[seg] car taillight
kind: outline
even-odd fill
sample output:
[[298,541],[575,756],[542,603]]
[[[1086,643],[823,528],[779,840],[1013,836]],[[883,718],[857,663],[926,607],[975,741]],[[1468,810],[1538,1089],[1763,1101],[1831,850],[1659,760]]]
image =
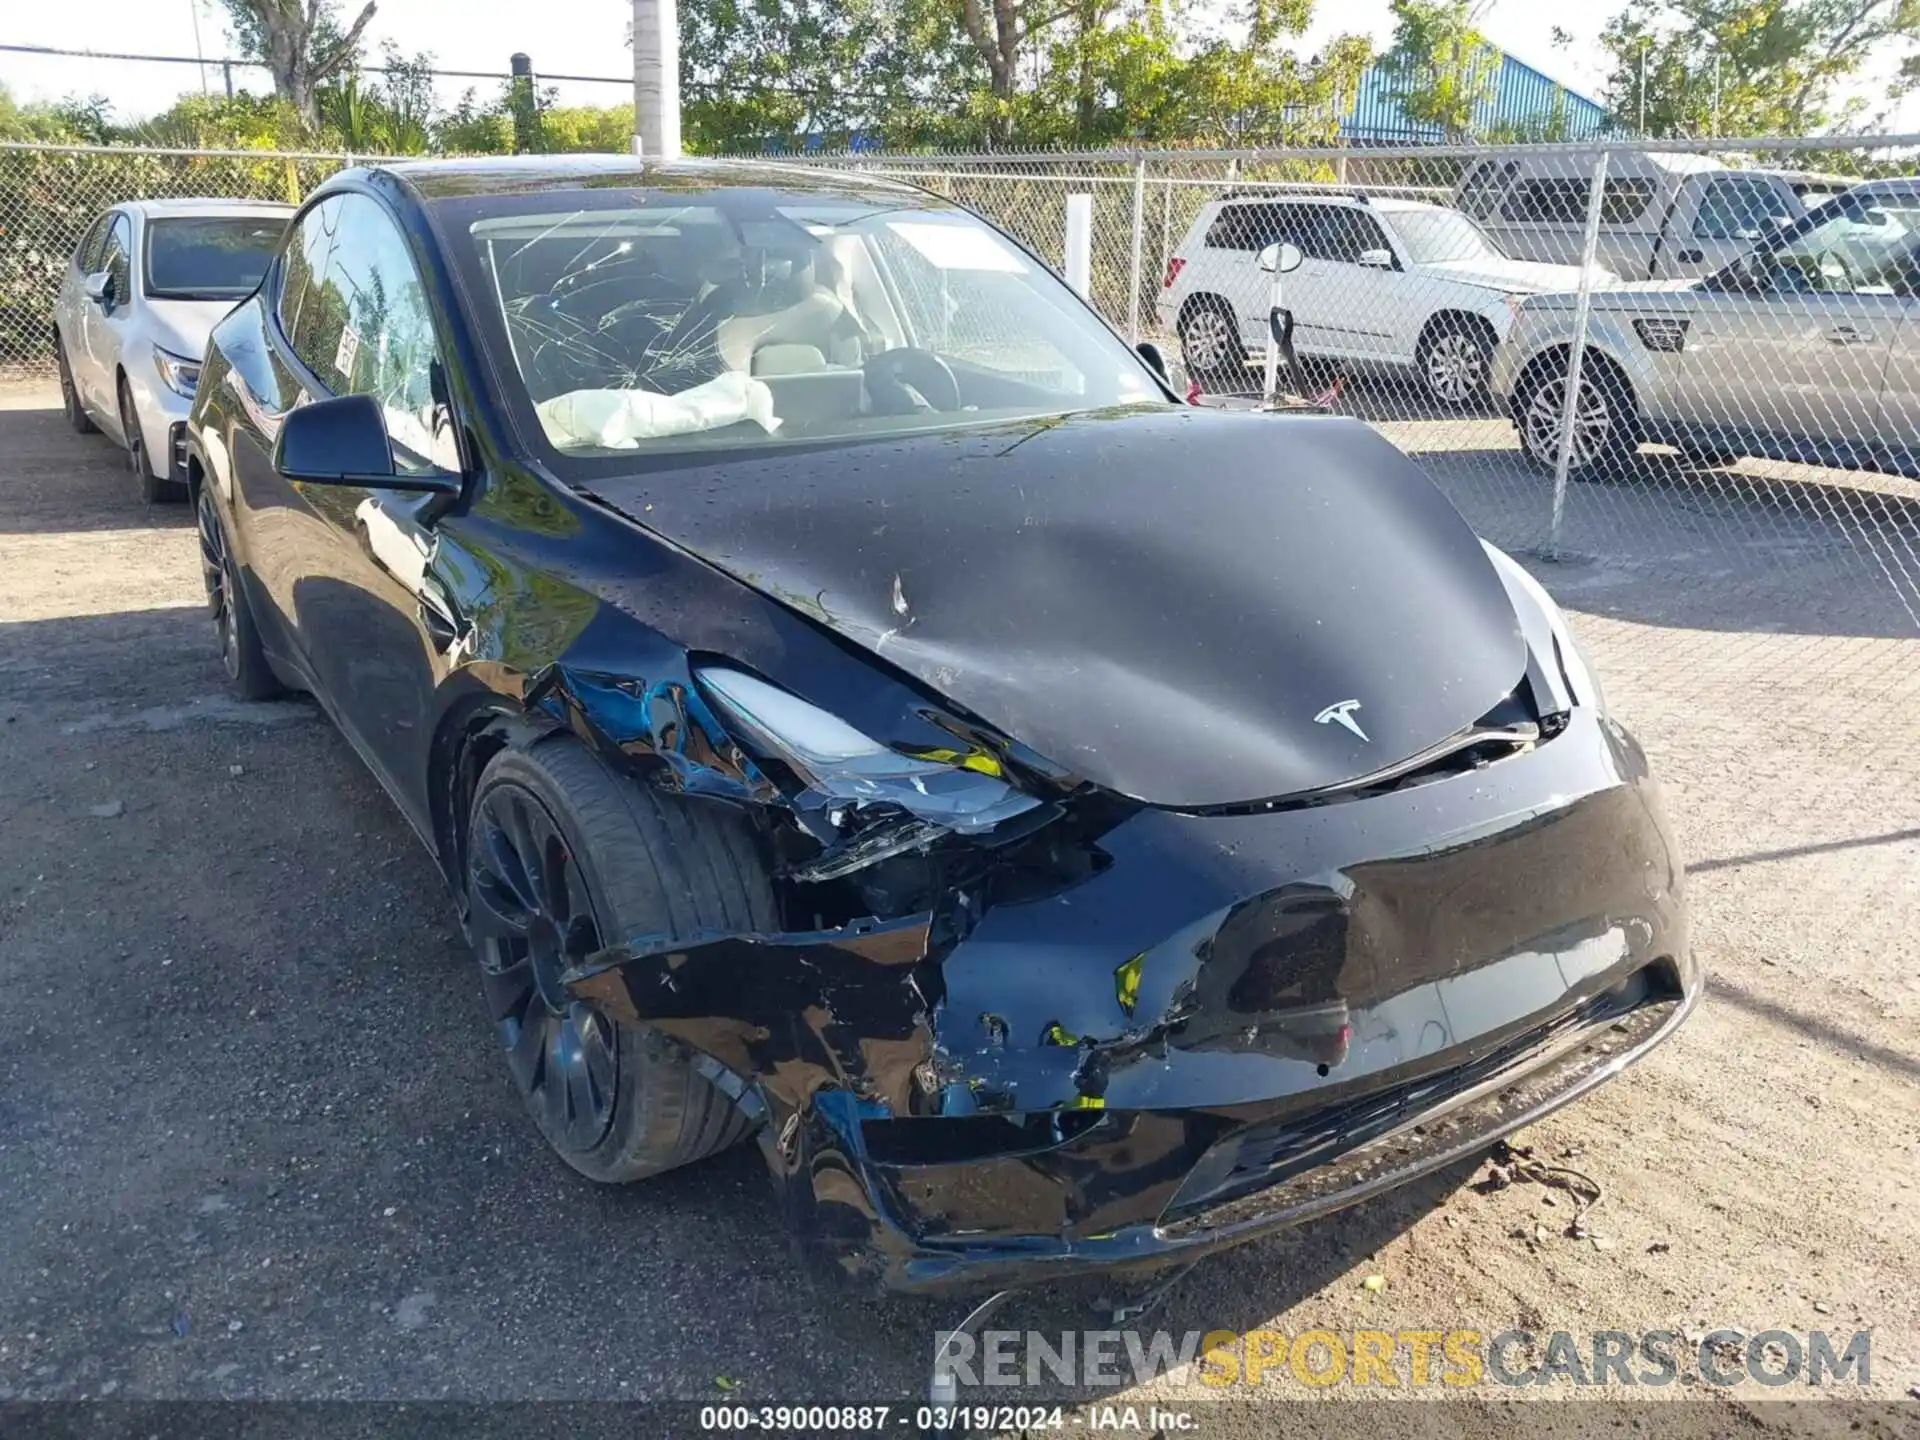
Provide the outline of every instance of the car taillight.
[[1186,262],[1183,257],[1173,256],[1168,260],[1163,281],[1163,289],[1171,288],[1175,283]]

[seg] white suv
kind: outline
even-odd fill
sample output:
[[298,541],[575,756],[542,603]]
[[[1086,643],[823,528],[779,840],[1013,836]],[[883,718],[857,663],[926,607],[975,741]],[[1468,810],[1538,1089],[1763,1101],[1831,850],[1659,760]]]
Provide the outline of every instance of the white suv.
[[[1267,343],[1271,277],[1258,269],[1257,254],[1268,244],[1291,241],[1305,256],[1302,266],[1282,280],[1282,303],[1295,314],[1295,347],[1302,357],[1414,368],[1432,399],[1454,406],[1483,394],[1492,352],[1510,327],[1517,297],[1578,288],[1579,267],[1514,261],[1503,255],[1474,222],[1454,209],[1422,201],[1335,193],[1238,195],[1207,203],[1168,263],[1157,308],[1162,326],[1178,335],[1189,372],[1206,387],[1240,388],[1249,351],[1262,351]],[[1597,270],[1596,283],[1612,283],[1617,277]]]

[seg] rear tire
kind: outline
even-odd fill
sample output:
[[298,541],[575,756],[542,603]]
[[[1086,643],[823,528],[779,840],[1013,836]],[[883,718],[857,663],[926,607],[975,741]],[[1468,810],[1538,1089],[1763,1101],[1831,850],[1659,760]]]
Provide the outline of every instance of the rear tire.
[[1206,390],[1232,386],[1237,379],[1240,388],[1246,388],[1246,353],[1233,312],[1225,301],[1215,296],[1201,296],[1190,302],[1180,318],[1177,328],[1183,359],[1189,375]]
[[158,475],[152,468],[129,385],[123,374],[117,384],[119,415],[126,442],[129,469],[134,475],[143,501],[148,504],[173,502],[186,499],[187,487]]
[[[1620,472],[1629,466],[1639,444],[1637,412],[1629,386],[1611,365],[1590,355],[1582,373],[1568,473],[1570,479],[1586,480]],[[1534,368],[1516,393],[1514,413],[1522,451],[1534,465],[1551,473],[1557,468],[1560,427],[1566,389],[1565,361]]]
[[88,414],[78,394],[63,341],[56,336],[56,359],[64,413],[67,423],[75,433],[83,435],[97,433],[98,428]]
[[745,816],[720,802],[668,795],[615,773],[570,735],[559,735],[495,757],[475,789],[467,832],[466,889],[469,931],[481,960],[483,984],[517,1090],[544,1138],[567,1164],[597,1182],[616,1183],[642,1179],[715,1154],[750,1133],[751,1120],[697,1071],[685,1046],[644,1024],[628,1024],[568,995],[558,978],[567,967],[627,935],[765,932],[779,928],[771,887]]

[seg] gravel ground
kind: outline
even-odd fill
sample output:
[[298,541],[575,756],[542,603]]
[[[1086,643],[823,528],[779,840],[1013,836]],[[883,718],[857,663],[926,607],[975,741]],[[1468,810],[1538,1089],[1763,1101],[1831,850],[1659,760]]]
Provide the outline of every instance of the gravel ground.
[[[248,707],[226,699],[199,593],[186,507],[142,509],[115,450],[66,431],[49,389],[0,389],[0,1035],[0,1397],[907,1400],[921,1393],[934,1329],[958,1318],[951,1306],[815,1298],[796,1280],[757,1156],[750,1148],[638,1187],[595,1189],[543,1153],[508,1088],[450,905],[424,851],[345,744],[306,701]],[[1586,1240],[1566,1236],[1571,1197],[1537,1183],[1485,1189],[1479,1164],[1203,1266],[1150,1323],[1171,1330],[1479,1328],[1872,1331],[1872,1395],[1903,1398],[1920,1380],[1920,784],[1920,641],[1894,585],[1875,585],[1838,505],[1784,507],[1754,482],[1713,493],[1651,482],[1576,495],[1570,559],[1539,571],[1577,614],[1620,711],[1652,751],[1695,874],[1696,942],[1712,977],[1706,1005],[1675,1040],[1618,1082],[1519,1137],[1543,1159],[1565,1158],[1606,1187]],[[1640,1395],[1695,1399],[1701,1433],[1809,1426],[1808,1412],[1767,1403],[1806,1388],[1714,1390],[1692,1383]],[[1441,472],[1464,510],[1496,535],[1502,500],[1533,481],[1497,452]],[[1476,1432],[1489,1397],[1478,1390],[1420,1410],[1419,1433]],[[1179,1404],[1218,1400],[1189,1369],[1118,1398]],[[1019,1300],[1001,1324],[1057,1330],[1075,1324],[1060,1296]],[[1213,1406],[1209,1433],[1265,1433],[1266,1418]],[[1913,1408],[1867,1415],[1870,1434],[1915,1424]]]

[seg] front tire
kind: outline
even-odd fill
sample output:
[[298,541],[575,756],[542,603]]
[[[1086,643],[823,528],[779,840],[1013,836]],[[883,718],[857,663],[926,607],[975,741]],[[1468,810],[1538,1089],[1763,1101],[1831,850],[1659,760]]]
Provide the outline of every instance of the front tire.
[[720,802],[668,795],[615,773],[570,735],[501,753],[485,770],[471,804],[466,849],[468,931],[480,956],[483,985],[516,1088],[542,1136],[567,1164],[595,1181],[617,1183],[642,1179],[711,1155],[743,1138],[752,1127],[748,1118],[698,1071],[684,1046],[646,1025],[627,1024],[568,994],[559,977],[593,952],[630,935],[767,932],[779,928],[771,887],[745,817]]
[[[1587,480],[1626,469],[1638,447],[1637,417],[1630,389],[1610,364],[1590,356],[1583,370],[1577,401],[1569,460],[1569,479]],[[1567,376],[1564,361],[1536,368],[1523,383],[1516,398],[1515,414],[1522,451],[1534,465],[1552,473],[1557,467]]]
[[56,359],[64,416],[69,426],[75,433],[83,435],[96,433],[98,428],[88,414],[79,396],[63,341],[56,336]]
[[1245,379],[1246,353],[1231,309],[1217,297],[1203,296],[1190,303],[1176,326],[1188,374],[1207,389]]
[[283,689],[272,670],[238,576],[238,566],[211,487],[203,481],[197,498],[196,517],[200,546],[203,583],[219,643],[222,666],[237,693],[249,702],[269,699],[281,694]]
[[119,416],[125,438],[129,469],[134,474],[142,500],[148,505],[180,500],[186,497],[186,488],[156,473],[152,467],[129,384],[123,374],[117,384]]
[[1416,359],[1418,371],[1430,398],[1443,406],[1456,407],[1478,403],[1485,395],[1494,342],[1489,331],[1472,321],[1448,318],[1436,321],[1422,338]]

